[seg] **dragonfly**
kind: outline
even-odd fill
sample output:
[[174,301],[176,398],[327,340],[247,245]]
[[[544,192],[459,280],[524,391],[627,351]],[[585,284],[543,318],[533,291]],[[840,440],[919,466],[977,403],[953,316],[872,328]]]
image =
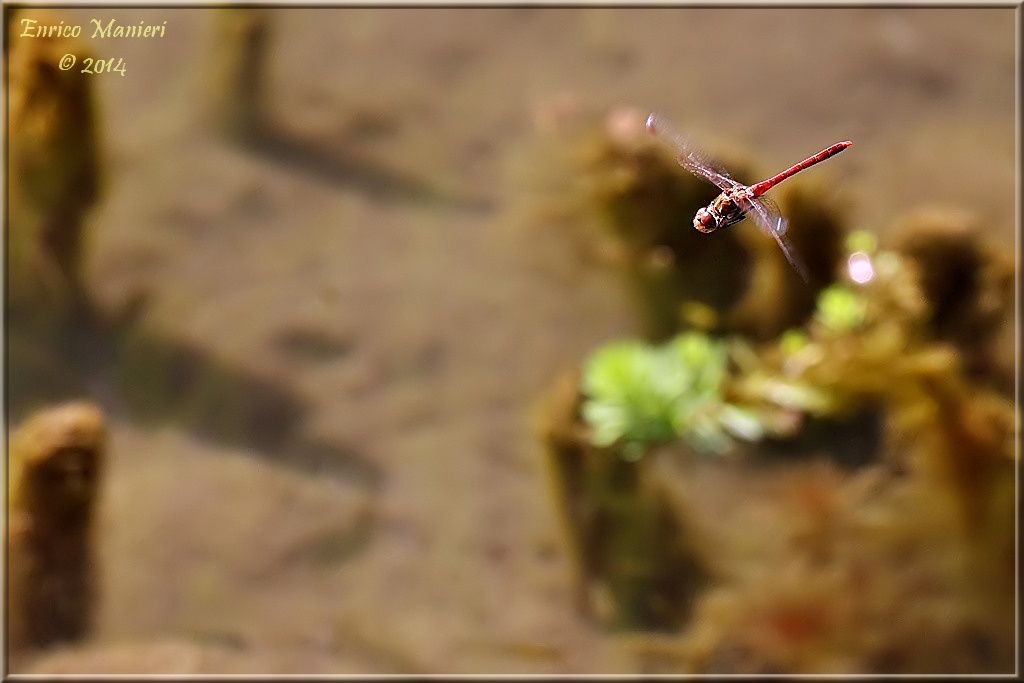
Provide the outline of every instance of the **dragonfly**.
[[836,143],[771,177],[749,186],[735,180],[711,162],[678,133],[669,120],[654,112],[646,120],[646,129],[675,148],[678,163],[692,173],[709,181],[723,191],[709,205],[698,210],[693,221],[693,227],[704,234],[738,223],[750,214],[761,230],[774,238],[788,261],[804,281],[808,281],[807,269],[785,237],[788,224],[775,203],[763,195],[770,189],[797,173],[837,154],[853,144],[848,140]]

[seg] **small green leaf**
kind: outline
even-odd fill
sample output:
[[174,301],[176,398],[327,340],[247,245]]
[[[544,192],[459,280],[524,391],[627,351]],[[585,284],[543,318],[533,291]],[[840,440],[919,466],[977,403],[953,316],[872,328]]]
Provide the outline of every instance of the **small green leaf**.
[[584,419],[592,428],[592,442],[598,446],[609,446],[626,434],[628,419],[622,407],[618,405],[595,401],[588,401],[583,405],[582,410]]
[[627,461],[634,462],[639,461],[645,455],[646,449],[644,446],[637,442],[627,442],[623,448],[623,456]]
[[849,253],[862,252],[869,254],[873,254],[877,249],[878,241],[875,234],[865,230],[857,230],[850,233],[847,237],[845,243],[846,248]]
[[832,285],[821,292],[818,298],[816,316],[824,325],[836,331],[843,332],[854,329],[862,324],[865,320],[867,307],[865,301],[859,294],[848,288],[840,285]]
[[779,344],[780,348],[784,354],[791,355],[796,353],[806,346],[809,342],[807,335],[802,330],[794,329],[789,329],[781,336]]
[[738,438],[748,441],[757,441],[764,437],[765,429],[754,412],[731,405],[725,405],[720,412],[719,419],[725,429]]
[[682,439],[699,451],[721,453],[731,448],[728,425],[721,420],[723,414],[733,430],[754,439],[758,426],[738,409],[724,412],[722,392],[727,370],[726,345],[703,334],[691,332],[679,336],[661,346],[653,346],[634,341],[613,343],[595,352],[585,365],[582,384],[586,399],[582,409],[583,418],[591,428],[591,441],[598,446],[610,446],[621,442],[623,458],[638,459],[654,445]]

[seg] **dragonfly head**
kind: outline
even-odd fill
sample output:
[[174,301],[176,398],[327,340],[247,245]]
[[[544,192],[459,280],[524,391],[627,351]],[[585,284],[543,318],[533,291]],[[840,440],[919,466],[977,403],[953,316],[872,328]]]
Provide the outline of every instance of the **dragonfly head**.
[[696,230],[705,233],[710,233],[719,228],[718,221],[712,213],[706,208],[700,208],[697,212],[694,218],[693,225]]

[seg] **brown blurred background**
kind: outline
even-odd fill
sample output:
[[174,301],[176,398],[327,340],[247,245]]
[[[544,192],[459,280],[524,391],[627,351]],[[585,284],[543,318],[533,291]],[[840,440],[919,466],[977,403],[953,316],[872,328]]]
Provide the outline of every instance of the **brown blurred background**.
[[[854,147],[819,169],[855,227],[885,236],[905,212],[924,205],[970,211],[994,242],[1010,248],[1014,234],[1014,9],[395,9],[359,9],[272,9],[254,25],[211,8],[60,10],[58,17],[90,33],[89,18],[167,24],[165,39],[80,40],[96,58],[123,57],[127,74],[65,74],[92,89],[98,188],[82,210],[81,285],[95,319],[57,327],[20,317],[8,319],[8,427],[39,407],[70,398],[88,398],[104,409],[110,432],[96,535],[99,594],[95,628],[84,643],[49,650],[24,665],[34,671],[373,673],[458,672],[631,672],[639,666],[624,641],[584,620],[574,609],[570,575],[536,453],[529,412],[559,370],[579,363],[596,345],[634,331],[630,309],[617,285],[595,273],[552,274],[523,255],[549,247],[514,225],[550,133],[622,106],[662,111],[713,147],[742,149],[767,171],[778,170],[837,140],[853,139]],[[7,51],[30,49],[15,36]]]

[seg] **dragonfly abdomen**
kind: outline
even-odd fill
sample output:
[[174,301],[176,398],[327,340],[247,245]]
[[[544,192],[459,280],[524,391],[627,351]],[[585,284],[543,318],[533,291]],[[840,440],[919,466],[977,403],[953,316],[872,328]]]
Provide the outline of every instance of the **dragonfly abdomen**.
[[844,141],[832,145],[828,147],[772,177],[755,184],[750,189],[753,197],[759,197],[776,185],[784,180],[809,167],[827,159],[842,151],[853,144],[851,141]]

